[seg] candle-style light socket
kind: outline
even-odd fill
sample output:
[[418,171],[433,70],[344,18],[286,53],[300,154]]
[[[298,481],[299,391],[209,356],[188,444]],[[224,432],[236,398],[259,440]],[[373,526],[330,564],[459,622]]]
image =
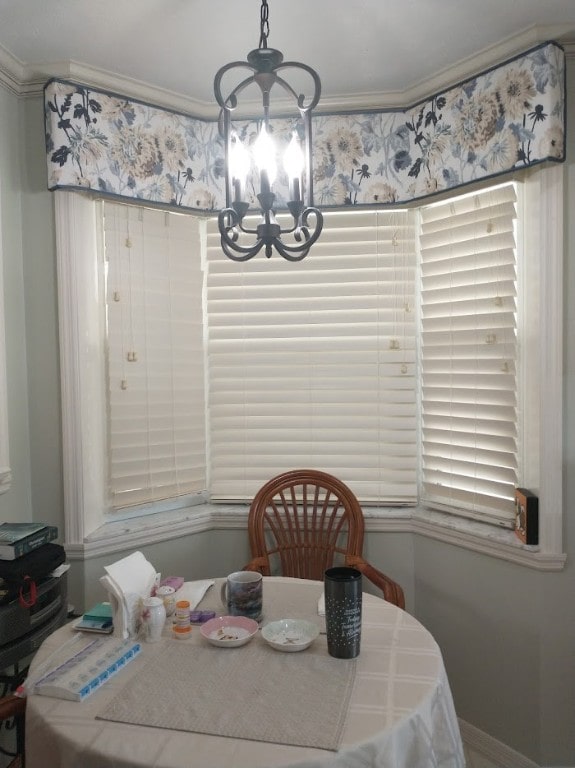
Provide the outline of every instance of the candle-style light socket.
[[236,213],[240,224],[249,209],[249,203],[244,201],[234,201],[231,206]]
[[268,192],[265,192],[262,185],[262,190],[257,196],[262,212],[269,212],[273,210],[273,206],[276,198],[275,194],[270,191],[268,186]]
[[303,201],[300,200],[296,201],[288,201],[287,205],[290,212],[295,222],[299,221],[299,219],[303,211],[304,205]]

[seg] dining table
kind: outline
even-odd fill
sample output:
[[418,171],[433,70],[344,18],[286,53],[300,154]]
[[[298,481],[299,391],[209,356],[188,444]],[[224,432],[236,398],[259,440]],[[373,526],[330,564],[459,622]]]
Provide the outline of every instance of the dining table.
[[[335,658],[328,653],[322,604],[323,582],[279,577],[264,577],[262,628],[269,622],[283,618],[305,619],[318,625],[319,634],[306,650],[285,654],[268,645],[260,630],[241,647],[221,648],[209,643],[195,624],[185,641],[174,637],[169,617],[159,642],[141,642],[141,649],[133,659],[84,700],[76,701],[35,693],[33,682],[80,635],[70,622],[46,638],[30,665],[26,723],[26,768],[310,768],[465,768],[465,757],[452,695],[440,648],[429,631],[409,613],[375,595],[363,591],[360,653],[353,659]],[[219,591],[225,579],[215,579],[196,609],[225,614]]]

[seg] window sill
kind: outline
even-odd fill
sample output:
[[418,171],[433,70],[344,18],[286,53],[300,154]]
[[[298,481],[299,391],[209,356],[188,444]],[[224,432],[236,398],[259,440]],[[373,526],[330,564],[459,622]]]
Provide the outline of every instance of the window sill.
[[[365,507],[364,512],[366,532],[411,533],[430,538],[541,571],[561,571],[566,560],[566,554],[542,552],[539,546],[524,545],[518,540],[513,531],[423,508],[387,508]],[[233,504],[227,505],[205,503],[176,510],[107,523],[89,535],[82,544],[65,545],[69,560],[83,560],[149,545],[162,541],[212,530],[246,529],[249,505]]]
[[249,505],[219,505],[203,503],[172,510],[107,522],[89,534],[82,543],[65,544],[68,560],[85,560],[113,553],[150,545],[159,542],[221,528],[246,529]]
[[511,530],[422,508],[418,508],[413,511],[411,522],[413,532],[431,538],[537,570],[546,571],[562,571],[566,561],[566,554],[560,553],[542,552],[540,546],[523,544]]

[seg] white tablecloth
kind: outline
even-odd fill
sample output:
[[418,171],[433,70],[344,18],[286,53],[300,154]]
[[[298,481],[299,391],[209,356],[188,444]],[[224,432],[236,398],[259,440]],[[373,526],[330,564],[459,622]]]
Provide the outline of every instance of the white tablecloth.
[[[157,645],[144,645],[143,652],[123,670],[83,702],[73,702],[31,694],[28,701],[26,738],[27,768],[287,768],[463,768],[465,760],[451,693],[439,648],[430,633],[410,615],[372,595],[364,594],[361,651],[340,750],[336,752],[117,723],[94,718],[146,662],[146,656],[157,651]],[[31,672],[72,634],[73,630],[69,625],[60,629],[46,640],[33,661]],[[308,591],[312,584],[291,579],[273,579],[274,583],[300,584]],[[170,644],[182,642],[170,639],[168,630],[164,649],[169,652]],[[203,642],[196,628],[194,642]],[[314,642],[326,643],[323,634]],[[316,582],[319,597],[322,583]],[[295,589],[291,586],[290,601]]]

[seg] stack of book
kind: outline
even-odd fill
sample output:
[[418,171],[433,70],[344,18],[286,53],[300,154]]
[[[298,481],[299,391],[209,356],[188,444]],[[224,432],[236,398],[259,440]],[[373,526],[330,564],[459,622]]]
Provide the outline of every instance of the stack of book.
[[0,524],[0,560],[14,560],[56,539],[58,535],[58,528],[44,523],[5,523]]
[[75,629],[84,631],[108,634],[113,631],[113,622],[112,607],[109,602],[101,602],[94,606],[83,614],[79,621],[74,624]]

